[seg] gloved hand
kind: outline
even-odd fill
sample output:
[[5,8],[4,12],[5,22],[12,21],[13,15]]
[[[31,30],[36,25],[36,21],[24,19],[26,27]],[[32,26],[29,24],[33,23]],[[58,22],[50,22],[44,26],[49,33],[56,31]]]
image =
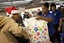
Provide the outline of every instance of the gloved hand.
[[24,30],[26,29],[24,27],[22,30],[22,34],[26,40],[27,39],[29,38],[29,35],[28,31]]

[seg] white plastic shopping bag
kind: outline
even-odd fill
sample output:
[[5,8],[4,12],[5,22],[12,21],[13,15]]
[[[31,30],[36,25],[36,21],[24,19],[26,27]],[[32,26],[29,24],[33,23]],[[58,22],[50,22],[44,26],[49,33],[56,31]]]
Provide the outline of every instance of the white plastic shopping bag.
[[48,29],[47,22],[43,20],[36,20],[35,17],[31,17],[33,18],[27,19],[25,20],[24,23],[26,27],[29,27],[27,29],[30,35],[30,42],[33,43],[51,43],[49,42],[49,38]]

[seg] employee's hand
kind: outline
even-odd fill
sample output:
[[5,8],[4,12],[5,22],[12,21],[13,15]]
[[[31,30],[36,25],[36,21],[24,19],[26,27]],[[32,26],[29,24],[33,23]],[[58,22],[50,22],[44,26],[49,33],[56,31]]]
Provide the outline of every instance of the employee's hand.
[[36,16],[36,19],[39,20],[43,17],[40,16]]
[[61,31],[61,27],[59,27],[58,30],[59,33]]

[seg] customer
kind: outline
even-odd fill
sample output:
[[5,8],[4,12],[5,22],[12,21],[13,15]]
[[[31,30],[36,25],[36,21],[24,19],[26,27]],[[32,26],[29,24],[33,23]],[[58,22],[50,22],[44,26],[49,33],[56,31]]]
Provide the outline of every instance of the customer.
[[[21,26],[25,27],[24,26],[23,21],[21,16],[20,15],[20,11],[18,10],[13,10],[11,11],[12,17],[16,22],[17,23]],[[29,39],[26,39],[22,37],[17,37],[15,36],[19,43],[30,43]]]
[[18,10],[12,10],[11,13],[12,17],[16,22],[17,23],[22,26],[24,27],[23,20],[22,21],[22,16],[20,15],[20,11]]
[[39,8],[37,13],[38,15],[42,14],[42,12]]
[[[54,18],[53,13],[48,10],[49,9],[49,4],[47,2],[42,5],[42,14],[40,16],[37,16],[37,18],[36,18],[37,20],[44,20],[48,22],[48,30],[49,30],[49,36],[51,37],[51,36],[53,36],[54,33],[55,33],[55,31],[53,27],[53,23],[52,23]],[[52,37],[53,38],[53,37]]]
[[54,19],[53,24],[55,30],[55,34],[52,36],[55,38],[50,40],[54,43],[55,39],[57,39],[59,43],[60,43],[60,34],[62,22],[62,15],[61,11],[60,11],[56,9],[56,6],[53,2],[50,6],[52,11],[54,15]]
[[28,39],[28,33],[20,26],[18,26],[18,25],[12,18],[0,16],[0,43],[18,43],[18,42],[15,38],[14,36],[21,37],[23,36],[25,39]]
[[23,13],[23,20],[25,20],[25,18],[28,19],[33,16],[27,12],[26,11],[24,15]]

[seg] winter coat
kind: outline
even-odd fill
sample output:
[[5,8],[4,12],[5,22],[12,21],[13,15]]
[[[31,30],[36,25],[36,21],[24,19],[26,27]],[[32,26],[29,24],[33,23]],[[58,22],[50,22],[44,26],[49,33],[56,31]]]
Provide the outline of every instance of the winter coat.
[[[23,37],[27,39],[28,37],[27,38],[28,34],[25,30],[23,30],[21,26],[18,26],[18,25],[13,19],[8,17],[4,17],[0,16],[0,43],[18,43],[16,39],[15,39],[13,35],[20,37],[23,36],[25,36]],[[26,37],[26,35],[27,35],[27,36]]]

